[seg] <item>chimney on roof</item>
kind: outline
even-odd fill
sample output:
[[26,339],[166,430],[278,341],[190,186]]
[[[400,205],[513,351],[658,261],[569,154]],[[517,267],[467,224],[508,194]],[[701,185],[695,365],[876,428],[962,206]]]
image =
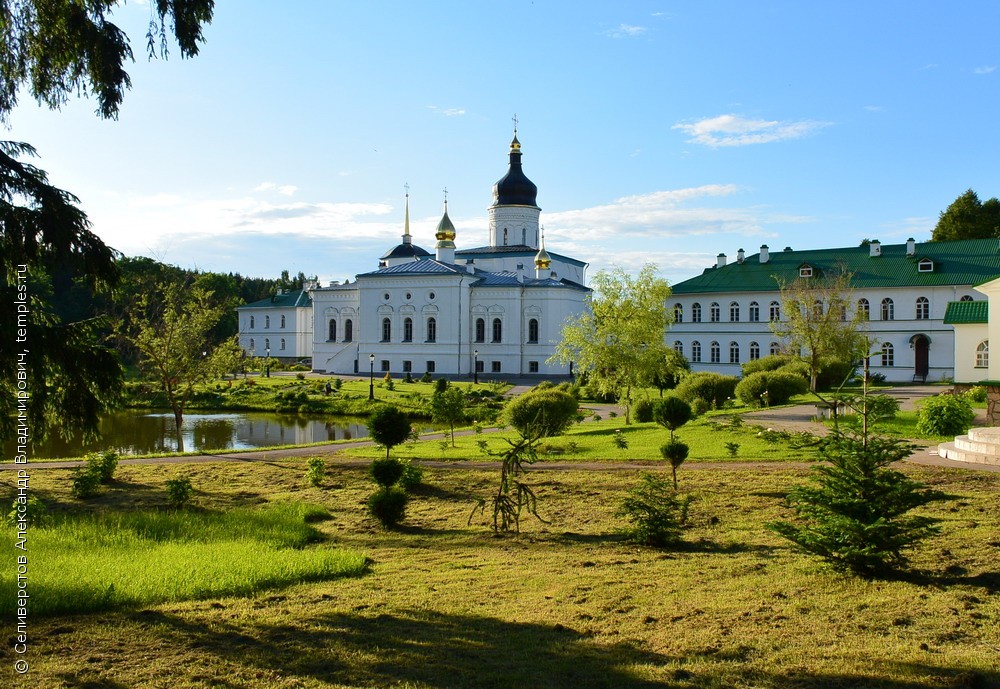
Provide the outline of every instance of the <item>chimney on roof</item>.
[[912,238],[908,238],[906,241],[906,257],[913,257],[915,254],[915,240]]
[[764,264],[768,263],[769,259],[769,253],[768,246],[765,244],[760,247],[759,263]]
[[727,260],[726,254],[720,253],[717,257],[717,268],[725,267]]
[[740,248],[737,253],[737,262],[738,264],[742,264],[744,262],[745,258],[745,253],[743,248]]
[[877,257],[881,255],[881,246],[879,240],[871,240],[869,244],[870,252],[870,257]]

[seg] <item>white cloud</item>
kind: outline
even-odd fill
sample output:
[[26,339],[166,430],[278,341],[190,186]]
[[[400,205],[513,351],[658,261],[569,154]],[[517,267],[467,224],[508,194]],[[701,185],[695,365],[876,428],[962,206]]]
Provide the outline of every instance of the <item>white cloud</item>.
[[278,193],[288,196],[294,195],[298,188],[293,185],[282,185],[277,188]]
[[299,187],[292,185],[279,185],[272,182],[262,182],[251,190],[255,192],[260,192],[275,191],[281,195],[290,196],[295,194]]
[[863,106],[865,110],[871,112],[882,112],[885,110],[884,106],[872,105]]
[[627,38],[641,36],[647,32],[647,28],[642,26],[630,25],[622,23],[618,27],[605,31],[605,35],[614,38]]
[[462,116],[466,114],[466,108],[443,108],[433,105],[428,105],[426,108],[447,117]]
[[832,123],[806,120],[799,121],[753,120],[731,114],[727,114],[701,120],[693,123],[677,123],[671,128],[683,130],[690,135],[689,141],[713,147],[738,146],[775,142],[803,137],[816,130],[830,125]]
[[973,72],[978,75],[982,75],[989,74],[997,70],[997,66],[992,65],[990,66],[982,66],[974,68]]

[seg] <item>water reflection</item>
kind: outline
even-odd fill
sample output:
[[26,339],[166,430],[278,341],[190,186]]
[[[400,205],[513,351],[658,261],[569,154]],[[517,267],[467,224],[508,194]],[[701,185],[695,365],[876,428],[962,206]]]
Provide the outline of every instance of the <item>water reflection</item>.
[[[249,449],[290,444],[302,444],[368,437],[368,429],[363,422],[351,417],[317,417],[249,412],[185,415],[181,431],[184,451],[235,449]],[[77,456],[94,451],[113,448],[124,454],[140,454],[177,451],[177,435],[173,414],[167,413],[125,410],[105,416],[101,422],[101,440],[91,443],[55,438],[32,447],[30,456],[52,458]],[[4,449],[8,461],[15,452],[14,444],[7,444]]]

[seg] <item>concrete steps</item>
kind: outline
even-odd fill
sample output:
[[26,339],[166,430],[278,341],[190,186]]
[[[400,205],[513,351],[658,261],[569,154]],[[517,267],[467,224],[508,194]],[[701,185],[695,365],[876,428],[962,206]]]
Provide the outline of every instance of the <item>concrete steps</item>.
[[938,455],[943,458],[959,461],[1000,466],[1000,428],[993,427],[989,428],[972,428],[967,435],[957,436],[953,442],[942,443],[938,447]]

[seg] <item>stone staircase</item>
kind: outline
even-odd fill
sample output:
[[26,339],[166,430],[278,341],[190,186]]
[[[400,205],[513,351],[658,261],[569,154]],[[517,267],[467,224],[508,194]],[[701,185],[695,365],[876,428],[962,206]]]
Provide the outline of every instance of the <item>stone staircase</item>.
[[972,428],[967,435],[957,436],[954,442],[941,443],[938,447],[938,455],[943,458],[972,463],[995,465],[1000,465],[1000,428],[994,427]]

